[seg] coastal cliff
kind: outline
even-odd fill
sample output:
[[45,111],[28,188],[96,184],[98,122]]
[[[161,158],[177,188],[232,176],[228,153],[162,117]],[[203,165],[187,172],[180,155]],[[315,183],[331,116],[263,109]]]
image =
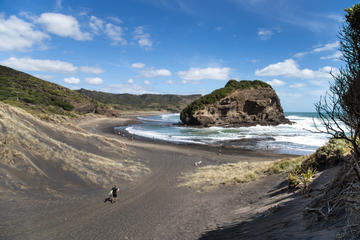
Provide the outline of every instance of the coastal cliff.
[[242,81],[230,80],[224,88],[218,89],[209,94],[202,97],[189,104],[181,113],[180,117],[182,122],[187,125],[194,126],[208,127],[213,126],[224,126],[228,127],[239,126],[269,125],[288,124],[292,123],[285,117],[279,99],[276,93],[270,85],[264,82],[258,80],[252,81]]

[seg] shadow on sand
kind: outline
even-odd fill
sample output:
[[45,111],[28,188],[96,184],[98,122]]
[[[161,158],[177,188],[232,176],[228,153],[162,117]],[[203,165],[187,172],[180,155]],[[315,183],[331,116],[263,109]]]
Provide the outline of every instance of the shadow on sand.
[[[286,203],[278,205],[263,212],[258,214],[251,219],[240,222],[236,222],[230,225],[217,228],[217,229],[204,233],[199,239],[202,240],[214,240],[219,239],[223,240],[244,239],[270,239],[278,240],[287,239],[297,240],[304,239],[313,239],[320,240],[335,239],[336,233],[335,226],[324,225],[312,222],[304,217],[304,209],[309,203],[321,194],[320,187],[327,183],[333,173],[324,171],[319,178],[313,181],[310,187],[314,190],[309,194],[304,196],[300,193],[295,193],[287,196],[288,200]],[[285,181],[276,187],[270,192],[267,193],[266,197],[272,197],[281,194],[285,191],[284,184],[286,185]],[[281,200],[287,200],[282,198]]]

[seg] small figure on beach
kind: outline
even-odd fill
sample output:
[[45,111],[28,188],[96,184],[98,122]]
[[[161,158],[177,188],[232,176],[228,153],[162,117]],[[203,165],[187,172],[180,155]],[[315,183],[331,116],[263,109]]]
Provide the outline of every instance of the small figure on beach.
[[117,193],[119,192],[119,188],[116,188],[118,187],[114,184],[113,188],[111,189],[112,191],[112,203],[114,203],[115,202],[117,197]]
[[201,166],[199,165],[203,162],[202,161],[198,161],[194,163],[194,166],[197,166],[195,167],[199,166]]
[[110,189],[109,195],[104,201],[105,204],[108,200],[109,201],[112,203],[116,202],[117,194],[119,192],[119,188],[116,185],[115,183],[114,185],[111,190]]

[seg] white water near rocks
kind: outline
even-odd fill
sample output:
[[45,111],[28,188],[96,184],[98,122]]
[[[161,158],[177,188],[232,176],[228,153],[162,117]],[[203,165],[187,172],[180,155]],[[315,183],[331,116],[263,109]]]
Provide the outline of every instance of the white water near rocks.
[[320,122],[315,113],[295,112],[297,113],[286,113],[285,116],[295,123],[291,125],[284,124],[276,126],[260,126],[246,127],[228,128],[218,127],[202,128],[184,127],[173,125],[180,122],[179,114],[167,114],[154,116],[138,117],[143,123],[124,128],[128,133],[147,138],[166,141],[176,143],[181,143],[223,145],[229,145],[236,147],[254,150],[271,151],[279,153],[283,153],[305,155],[313,152],[319,147],[325,144],[328,140],[330,136],[323,134],[316,134],[309,131],[315,131],[314,121],[320,127]]

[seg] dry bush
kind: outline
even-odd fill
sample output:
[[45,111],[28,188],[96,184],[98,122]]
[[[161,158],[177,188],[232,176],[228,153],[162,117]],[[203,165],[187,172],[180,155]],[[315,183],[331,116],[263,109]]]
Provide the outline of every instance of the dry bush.
[[345,165],[335,178],[328,185],[321,195],[312,201],[306,208],[304,213],[309,225],[320,225],[327,226],[336,225],[341,227],[337,235],[336,239],[360,239],[360,184],[355,173],[348,171],[348,167]]

